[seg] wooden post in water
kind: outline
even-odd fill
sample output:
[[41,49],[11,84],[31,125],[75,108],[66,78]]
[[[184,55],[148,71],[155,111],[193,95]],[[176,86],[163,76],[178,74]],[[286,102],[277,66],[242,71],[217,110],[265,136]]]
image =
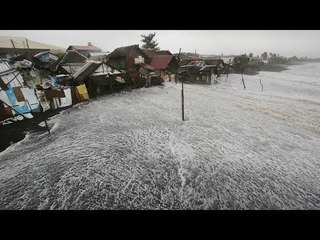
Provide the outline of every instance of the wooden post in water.
[[260,79],[260,83],[261,87],[262,87],[261,92],[263,92],[263,85],[261,81],[261,77]]
[[241,72],[242,78],[242,82],[244,87],[244,91],[246,88],[243,76],[244,68],[243,66],[242,70],[242,74]]

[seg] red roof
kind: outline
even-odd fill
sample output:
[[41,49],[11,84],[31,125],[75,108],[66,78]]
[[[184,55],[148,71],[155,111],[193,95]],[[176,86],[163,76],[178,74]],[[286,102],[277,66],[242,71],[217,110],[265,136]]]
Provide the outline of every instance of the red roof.
[[148,64],[154,67],[156,69],[166,69],[168,66],[170,62],[174,56],[172,55],[154,55],[150,63]]
[[101,49],[100,48],[93,46],[82,46],[70,45],[68,49],[72,48],[73,49],[79,51],[99,51],[100,53]]

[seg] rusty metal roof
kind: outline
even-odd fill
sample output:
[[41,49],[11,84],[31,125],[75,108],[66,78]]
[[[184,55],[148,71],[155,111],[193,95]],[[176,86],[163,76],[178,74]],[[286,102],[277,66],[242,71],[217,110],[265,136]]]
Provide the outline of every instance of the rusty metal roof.
[[130,50],[135,50],[140,53],[138,54],[141,55],[144,57],[145,57],[145,53],[140,49],[138,44],[134,45],[131,45],[123,47],[116,48],[115,50],[110,53],[109,52],[108,58],[113,59],[111,58],[126,57]]
[[146,49],[141,49],[145,54],[148,58],[151,58],[156,55],[172,55],[170,51],[168,50],[162,50]]
[[174,56],[172,55],[154,55],[149,65],[153,66],[156,69],[164,69],[168,68],[169,64]]

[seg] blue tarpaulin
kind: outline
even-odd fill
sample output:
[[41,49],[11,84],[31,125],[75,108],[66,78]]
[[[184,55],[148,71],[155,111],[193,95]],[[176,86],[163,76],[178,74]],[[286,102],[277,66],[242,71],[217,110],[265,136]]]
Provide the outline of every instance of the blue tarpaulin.
[[13,109],[17,111],[18,112],[13,111],[13,115],[17,115],[17,112],[22,113],[30,113],[30,109],[28,105],[25,101],[19,103],[15,95],[13,90],[9,84],[9,89],[5,91],[7,95]]

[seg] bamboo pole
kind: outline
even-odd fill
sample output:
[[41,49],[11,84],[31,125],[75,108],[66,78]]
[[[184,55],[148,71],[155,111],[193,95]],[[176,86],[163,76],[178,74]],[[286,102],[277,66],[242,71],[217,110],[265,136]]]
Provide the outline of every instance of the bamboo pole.
[[10,39],[14,49],[16,56],[17,58],[18,56],[14,43],[12,39]]
[[28,41],[27,37],[26,40],[27,48],[30,59],[31,62],[33,63],[31,54],[28,42]]

